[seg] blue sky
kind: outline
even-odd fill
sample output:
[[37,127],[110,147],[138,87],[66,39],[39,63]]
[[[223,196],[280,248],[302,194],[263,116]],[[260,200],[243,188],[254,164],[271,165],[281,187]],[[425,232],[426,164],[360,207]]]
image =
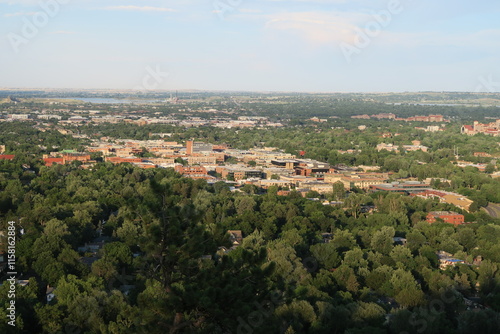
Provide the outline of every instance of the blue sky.
[[[496,0],[471,1],[467,0],[385,0],[136,0],[0,0],[0,87],[41,88],[103,88],[132,89],[140,87],[171,90],[177,89],[277,91],[334,92],[466,91],[499,91],[500,83],[500,2]],[[153,69],[163,73],[155,79],[151,75]],[[32,24],[37,31],[28,29]]]

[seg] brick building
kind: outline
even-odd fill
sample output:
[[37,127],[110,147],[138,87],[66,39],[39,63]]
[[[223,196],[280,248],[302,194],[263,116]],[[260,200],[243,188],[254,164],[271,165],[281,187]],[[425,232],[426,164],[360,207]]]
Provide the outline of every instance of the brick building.
[[193,166],[189,167],[179,165],[175,167],[175,171],[179,173],[184,176],[194,179],[209,179],[210,177],[207,173],[207,171],[205,167],[201,166]]
[[426,218],[426,221],[431,224],[436,222],[438,218],[443,220],[444,222],[455,225],[455,226],[459,225],[464,224],[464,215],[449,211],[432,211],[434,212],[429,212],[429,213]]

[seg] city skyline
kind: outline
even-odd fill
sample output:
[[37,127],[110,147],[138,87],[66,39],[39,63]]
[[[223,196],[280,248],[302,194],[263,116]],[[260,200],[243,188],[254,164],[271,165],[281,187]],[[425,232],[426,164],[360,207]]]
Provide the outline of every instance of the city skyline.
[[0,87],[39,88],[172,90],[338,92],[464,91],[495,92],[500,91],[500,71],[497,64],[500,47],[500,27],[497,22],[500,5],[492,0],[476,4],[464,1],[418,2],[409,0],[369,1],[318,0],[308,1],[246,1],[242,0],[134,1],[0,0],[0,50]]

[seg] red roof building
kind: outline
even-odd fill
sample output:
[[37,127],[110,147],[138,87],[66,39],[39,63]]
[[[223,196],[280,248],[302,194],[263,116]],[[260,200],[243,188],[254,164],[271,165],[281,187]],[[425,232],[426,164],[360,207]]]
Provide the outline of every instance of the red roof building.
[[13,160],[15,157],[15,155],[0,155],[0,160]]
[[44,158],[43,161],[45,162],[45,166],[49,167],[53,165],[54,164],[64,164],[64,158],[60,157],[62,158]]
[[436,222],[438,218],[443,220],[444,222],[455,225],[455,226],[459,225],[464,224],[464,215],[449,211],[433,211],[428,214],[426,218],[427,222],[431,224]]

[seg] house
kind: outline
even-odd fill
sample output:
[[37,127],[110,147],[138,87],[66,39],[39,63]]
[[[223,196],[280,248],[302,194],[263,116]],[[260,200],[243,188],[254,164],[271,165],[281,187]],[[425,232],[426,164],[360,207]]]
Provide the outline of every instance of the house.
[[77,251],[80,252],[90,252],[94,253],[98,252],[104,245],[105,243],[106,242],[103,241],[99,242],[87,243],[83,246],[78,247]]
[[398,237],[393,237],[393,240],[394,244],[399,245],[404,245],[402,246],[406,245],[407,241],[407,239],[406,238]]
[[46,299],[47,303],[50,303],[55,297],[54,290],[56,289],[53,287],[49,287],[51,286],[47,285],[46,292]]
[[242,231],[240,230],[229,230],[227,231],[230,236],[230,240],[232,243],[234,248],[235,247],[240,246],[243,240],[242,233]]
[[327,243],[331,242],[332,239],[333,241],[333,235],[334,234],[330,233],[324,232],[326,233],[321,233],[321,238],[323,242],[323,243]]
[[455,266],[458,264],[465,264],[464,260],[457,259],[452,257],[452,254],[448,253],[444,251],[438,251],[437,255],[439,259],[439,266],[441,270],[445,270],[449,267],[451,266]]

